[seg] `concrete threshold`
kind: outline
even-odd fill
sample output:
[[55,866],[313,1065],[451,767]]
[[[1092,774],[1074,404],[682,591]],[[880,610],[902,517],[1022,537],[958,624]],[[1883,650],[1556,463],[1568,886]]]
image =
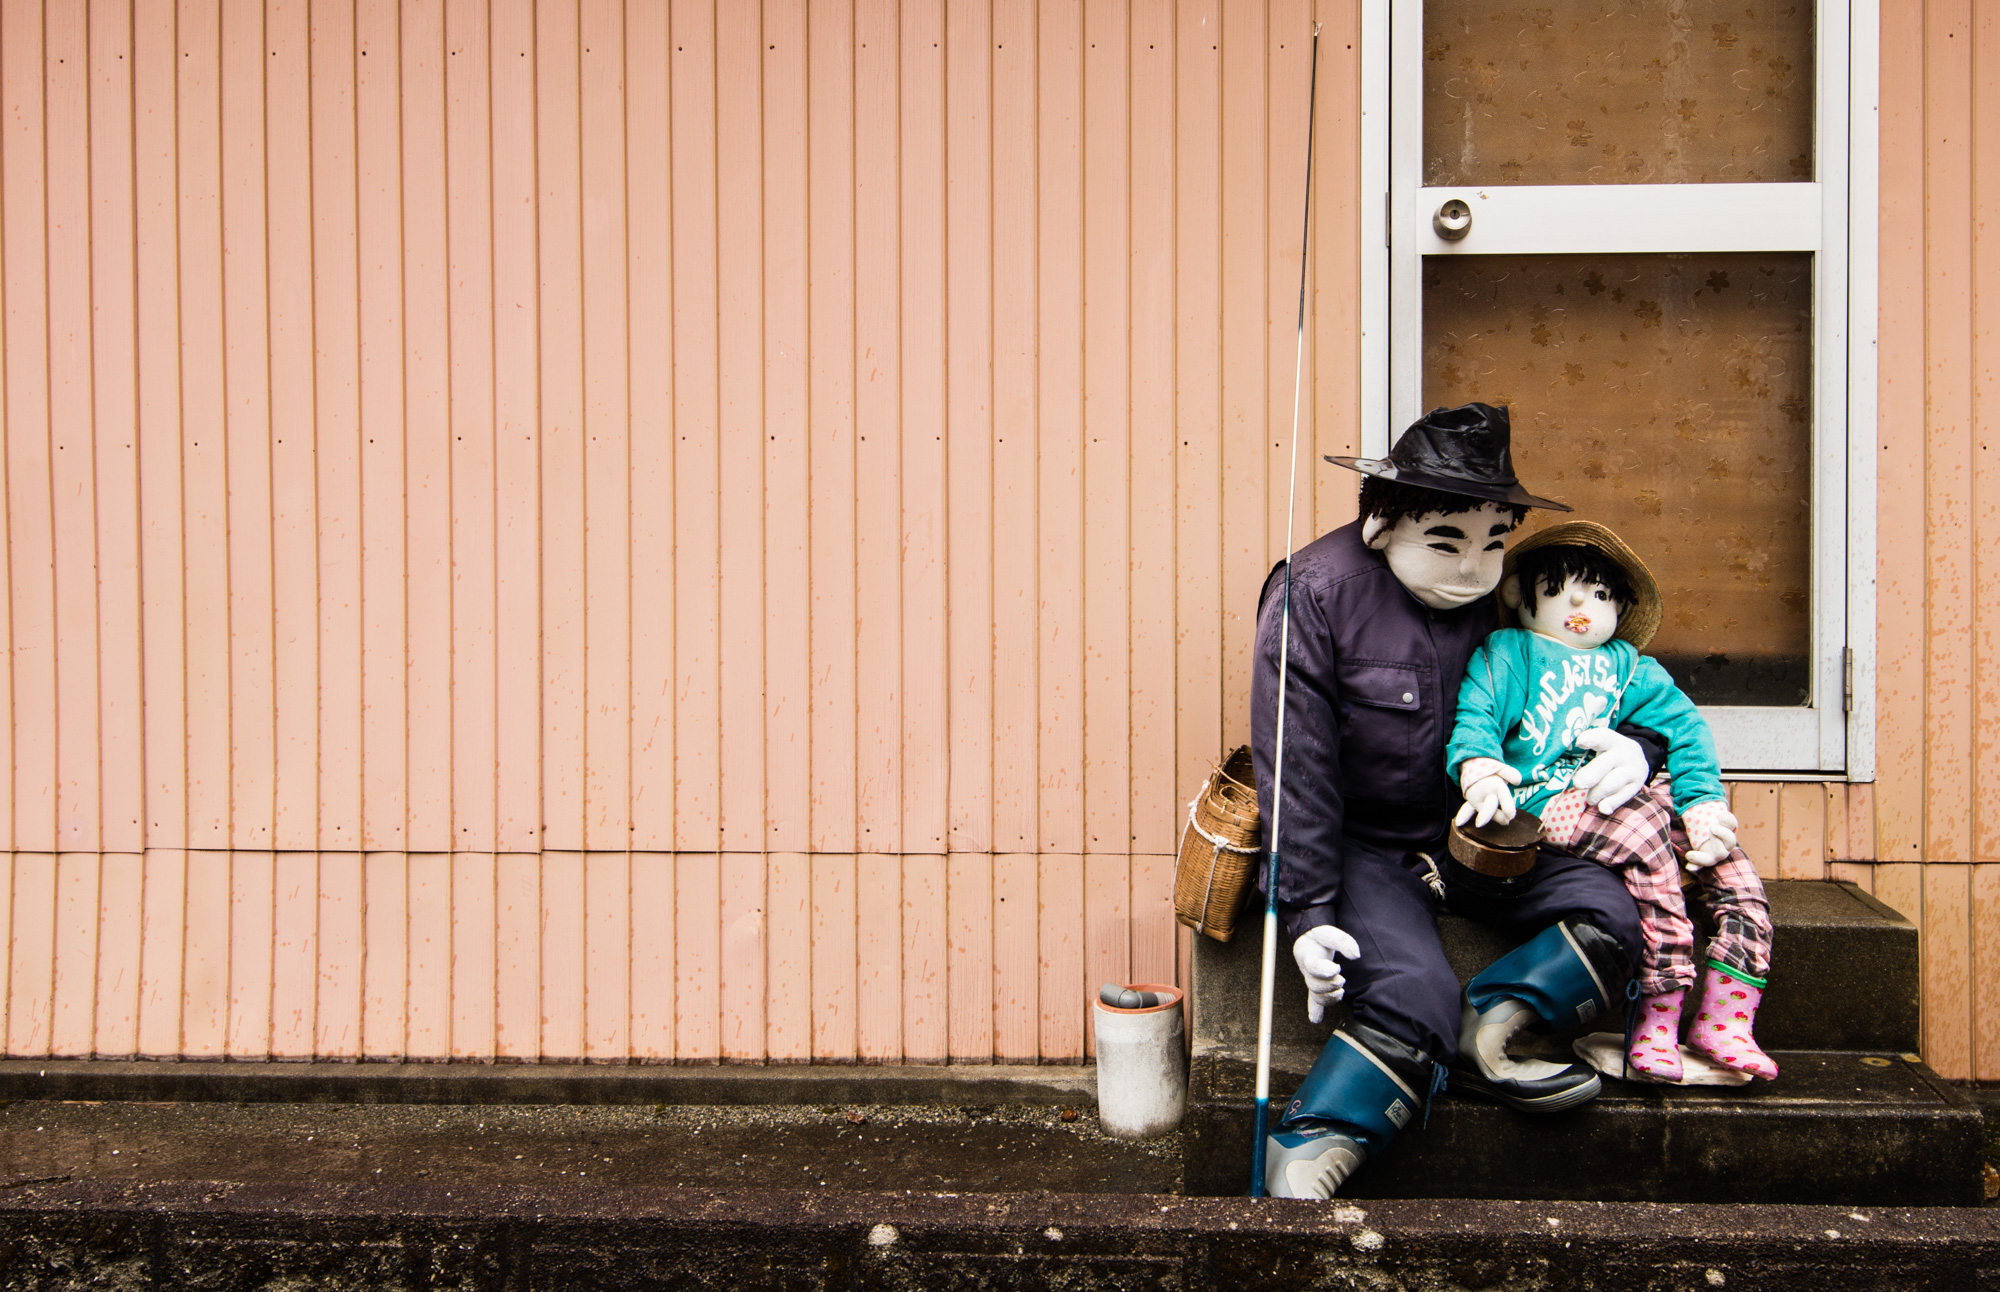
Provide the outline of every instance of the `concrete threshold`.
[[1850,1289],[1992,1290],[2000,1273],[2000,1210],[1416,1200],[1352,1204],[1135,1195],[892,1193],[745,1189],[263,1185],[186,1182],[124,1185],[95,1180],[0,1187],[0,1281],[11,1287],[254,1287],[529,1289],[938,1289],[999,1287],[1373,1289],[1507,1288],[1510,1292],[1755,1288],[1770,1292],[1846,1292]]
[[742,1105],[861,1103],[879,1105],[1095,1104],[1095,1066],[979,1065],[625,1065],[607,1064],[377,1063],[58,1060],[0,1060],[0,1099],[276,1102],[366,1104],[523,1104],[576,1105],[653,1104]]

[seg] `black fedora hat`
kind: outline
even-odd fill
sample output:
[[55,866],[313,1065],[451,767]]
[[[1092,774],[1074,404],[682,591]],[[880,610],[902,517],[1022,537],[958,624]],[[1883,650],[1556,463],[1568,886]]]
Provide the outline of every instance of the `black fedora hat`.
[[1362,473],[1403,484],[1491,501],[1570,512],[1568,505],[1531,494],[1521,487],[1511,463],[1509,414],[1507,408],[1474,402],[1455,408],[1436,408],[1411,425],[1397,440],[1386,459],[1367,459],[1328,455],[1324,460]]

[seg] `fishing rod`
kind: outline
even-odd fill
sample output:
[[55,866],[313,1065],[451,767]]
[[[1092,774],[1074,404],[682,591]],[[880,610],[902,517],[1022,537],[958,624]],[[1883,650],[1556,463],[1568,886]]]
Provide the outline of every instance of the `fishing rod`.
[[1280,665],[1273,777],[1270,847],[1267,855],[1258,1037],[1255,1084],[1255,1116],[1250,1197],[1265,1197],[1266,1142],[1269,1123],[1269,1088],[1272,1044],[1273,1002],[1278,936],[1278,890],[1288,674],[1291,573],[1296,492],[1298,432],[1301,414],[1304,334],[1306,311],[1318,49],[1321,24],[1314,22],[1309,89],[1304,211],[1295,353],[1295,385],[1288,493],[1285,576],[1280,641]]

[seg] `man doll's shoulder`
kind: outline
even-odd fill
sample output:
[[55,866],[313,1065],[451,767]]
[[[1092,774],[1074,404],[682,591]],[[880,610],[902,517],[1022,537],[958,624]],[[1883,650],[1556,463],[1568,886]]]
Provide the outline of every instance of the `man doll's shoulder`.
[[1370,580],[1385,579],[1393,584],[1395,578],[1379,554],[1366,547],[1360,537],[1361,523],[1357,521],[1336,528],[1298,549],[1292,560],[1292,575],[1295,586],[1302,583],[1323,594],[1358,581],[1363,588]]

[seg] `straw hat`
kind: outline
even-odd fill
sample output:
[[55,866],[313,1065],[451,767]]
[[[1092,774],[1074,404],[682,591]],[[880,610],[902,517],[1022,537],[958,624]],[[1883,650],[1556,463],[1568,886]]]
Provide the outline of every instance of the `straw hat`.
[[1514,574],[1521,555],[1551,545],[1575,545],[1593,548],[1611,557],[1625,573],[1634,591],[1635,603],[1621,614],[1615,636],[1642,651],[1658,631],[1664,610],[1656,579],[1634,551],[1610,529],[1595,522],[1578,520],[1549,526],[1519,541],[1506,553],[1502,579]]

